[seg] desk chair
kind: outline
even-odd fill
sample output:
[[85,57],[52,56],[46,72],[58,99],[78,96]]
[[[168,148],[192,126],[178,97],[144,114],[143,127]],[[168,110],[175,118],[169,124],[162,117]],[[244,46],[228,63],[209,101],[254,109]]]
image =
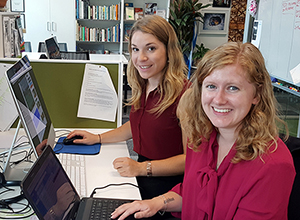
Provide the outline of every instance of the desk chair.
[[[128,85],[127,74],[127,64],[124,64],[124,68],[123,83],[123,94],[124,98],[123,101],[127,103],[128,93],[128,91],[131,91],[131,87]],[[129,106],[125,106],[123,110],[124,112],[125,115],[127,112],[127,107]]]
[[46,52],[45,43],[43,42],[39,42],[38,47],[38,52]]
[[25,42],[24,46],[25,48],[25,52],[32,52],[31,42]]
[[[285,143],[289,149],[292,155],[296,172],[296,176],[294,182],[292,190],[290,197],[288,209],[288,219],[291,220],[299,220],[300,218],[300,138],[289,136],[288,140]],[[283,134],[279,136],[283,139]]]
[[59,50],[65,52],[69,51],[67,49],[67,43],[58,43],[59,47]]

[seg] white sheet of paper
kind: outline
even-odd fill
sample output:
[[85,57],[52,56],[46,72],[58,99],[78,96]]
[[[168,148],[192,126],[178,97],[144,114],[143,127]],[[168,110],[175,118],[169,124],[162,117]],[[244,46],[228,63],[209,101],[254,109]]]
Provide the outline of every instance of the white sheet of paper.
[[262,24],[262,20],[255,20],[254,23],[253,27],[253,31],[252,36],[251,43],[257,47],[258,49],[259,47],[261,38]]
[[11,93],[5,75],[6,70],[10,68],[13,64],[8,64],[0,63],[0,131],[5,131],[9,129],[18,116],[18,113]]
[[116,118],[116,113],[118,105],[118,99],[116,91],[114,87],[108,70],[105,66],[90,64],[86,64],[84,74],[81,90],[78,112],[77,116],[79,117],[96,119],[114,122]]
[[300,62],[296,67],[291,70],[290,71],[291,76],[294,84],[296,84],[300,83]]

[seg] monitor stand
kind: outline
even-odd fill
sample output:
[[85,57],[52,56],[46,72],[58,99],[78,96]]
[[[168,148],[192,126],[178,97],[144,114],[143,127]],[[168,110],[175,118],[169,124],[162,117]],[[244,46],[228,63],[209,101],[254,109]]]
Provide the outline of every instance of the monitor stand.
[[[6,161],[4,160],[3,159],[4,167],[3,172],[6,180],[7,182],[14,181],[22,181],[25,176],[26,175],[33,164],[33,162],[25,161],[23,161],[17,164],[10,166],[12,155],[14,148],[18,135],[21,125],[21,120],[19,120],[13,140],[10,148],[8,154]],[[30,142],[29,144],[29,148],[34,150],[33,151],[35,156],[35,160],[38,157],[36,152],[33,146],[32,147]]]

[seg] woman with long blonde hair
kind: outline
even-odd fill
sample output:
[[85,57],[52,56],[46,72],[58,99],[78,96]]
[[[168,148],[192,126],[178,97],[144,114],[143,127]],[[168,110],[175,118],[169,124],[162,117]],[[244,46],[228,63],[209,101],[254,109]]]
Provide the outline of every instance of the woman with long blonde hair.
[[133,138],[134,149],[139,155],[138,162],[128,158],[117,158],[114,162],[114,166],[122,176],[136,176],[140,187],[141,194],[143,199],[152,198],[171,189],[173,186],[182,181],[183,177],[185,158],[185,151],[183,143],[186,139],[182,137],[182,133],[176,113],[178,103],[182,95],[188,86],[186,78],[186,67],[180,47],[175,32],[170,24],[164,19],[159,16],[153,15],[136,21],[131,30],[129,40],[129,44],[130,58],[128,66],[128,82],[132,89],[132,96],[128,103],[131,107],[130,120],[118,128],[103,134],[98,135],[76,130],[68,135],[68,138],[79,135],[84,138],[75,142],[77,143],[92,144],[98,142],[105,143],[118,142]]

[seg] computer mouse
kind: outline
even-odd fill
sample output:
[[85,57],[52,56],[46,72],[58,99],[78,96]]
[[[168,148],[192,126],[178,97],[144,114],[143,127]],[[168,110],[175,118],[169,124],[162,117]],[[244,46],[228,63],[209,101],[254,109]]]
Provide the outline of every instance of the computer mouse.
[[83,139],[83,137],[81,136],[74,136],[74,137],[67,139],[69,138],[65,138],[63,141],[63,144],[67,145],[71,145],[76,143],[73,143],[74,140],[79,139]]

